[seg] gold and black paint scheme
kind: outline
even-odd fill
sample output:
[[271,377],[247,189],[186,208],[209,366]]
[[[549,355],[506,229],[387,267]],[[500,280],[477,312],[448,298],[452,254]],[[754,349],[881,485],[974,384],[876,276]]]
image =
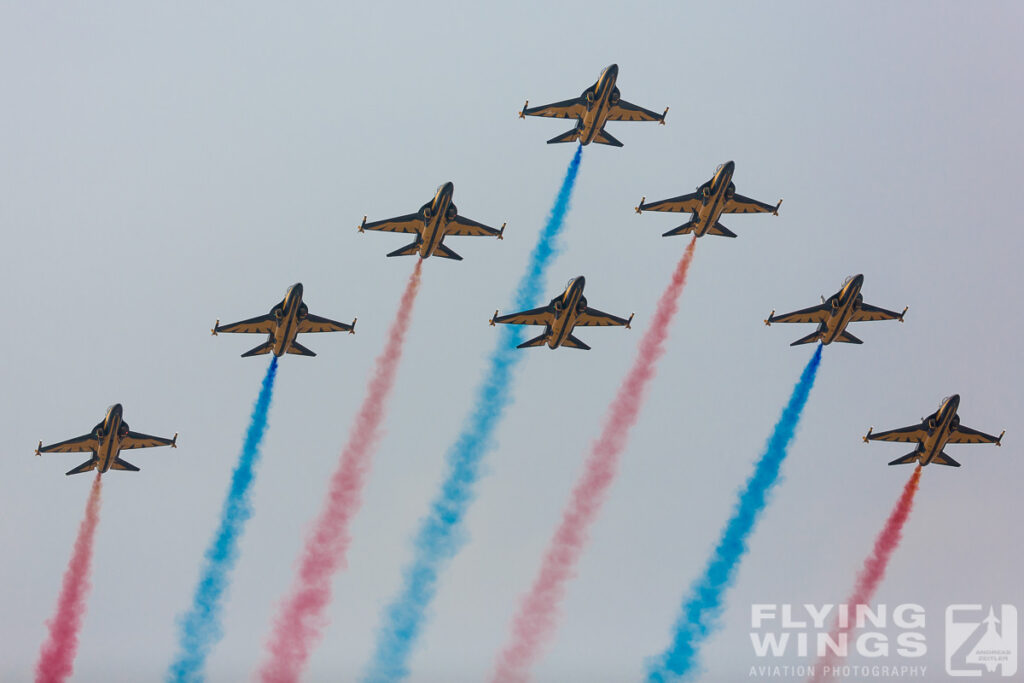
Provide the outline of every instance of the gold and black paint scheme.
[[777,216],[782,201],[781,198],[774,206],[736,193],[735,184],[732,179],[735,171],[735,163],[731,160],[719,166],[710,180],[697,187],[696,192],[646,204],[643,196],[638,206],[634,207],[637,214],[647,211],[682,213],[692,213],[691,221],[665,232],[663,236],[672,236],[693,233],[697,238],[708,234],[733,238],[737,235],[719,222],[722,214],[770,213]]
[[349,325],[309,313],[308,306],[302,301],[303,287],[301,283],[297,283],[288,289],[283,300],[273,307],[268,314],[226,325],[222,325],[217,321],[211,331],[214,336],[220,333],[235,333],[268,334],[268,341],[240,355],[246,357],[272,353],[278,357],[288,354],[316,357],[316,353],[300,344],[296,338],[298,334],[325,332],[348,332],[354,335],[356,319]]
[[850,322],[893,320],[903,322],[907,307],[899,313],[865,303],[861,291],[864,279],[863,275],[857,274],[846,279],[841,289],[829,298],[822,297],[822,304],[776,316],[774,310],[764,322],[769,326],[773,323],[819,323],[816,331],[792,343],[791,346],[816,342],[820,342],[825,345],[835,342],[858,344],[864,343],[845,329]]
[[960,468],[960,464],[943,451],[946,444],[993,444],[1000,446],[1005,430],[997,437],[979,431],[962,425],[958,413],[960,397],[957,393],[942,400],[937,411],[922,419],[921,424],[875,433],[872,427],[862,439],[866,443],[873,441],[885,441],[917,444],[915,450],[890,462],[889,465],[908,464],[917,463],[924,466],[932,463]]
[[603,129],[608,121],[650,121],[664,125],[668,107],[660,114],[623,100],[617,87],[618,65],[612,64],[603,70],[597,82],[585,90],[580,97],[531,108],[526,101],[518,117],[534,116],[567,119],[576,119],[576,127],[547,141],[549,144],[575,142],[584,145],[592,143],[621,147],[622,143]]
[[114,404],[108,409],[104,419],[87,434],[46,446],[39,442],[35,454],[56,453],[91,452],[92,456],[89,460],[67,472],[67,476],[95,470],[101,475],[111,469],[126,471],[136,471],[140,469],[120,458],[119,453],[123,450],[164,446],[176,447],[177,433],[170,439],[132,431],[129,426],[123,419],[123,408],[121,404]]
[[538,347],[546,344],[552,350],[561,346],[589,351],[591,347],[573,335],[574,328],[578,326],[623,326],[629,329],[633,318],[632,313],[627,320],[589,307],[586,298],[583,294],[586,279],[582,276],[570,280],[564,292],[544,307],[498,317],[498,310],[491,319],[489,324],[543,325],[546,330],[540,335],[521,344],[516,348]]
[[433,199],[422,206],[417,212],[389,219],[367,223],[365,215],[358,229],[361,233],[367,230],[416,234],[415,241],[388,254],[387,257],[410,255],[419,255],[422,260],[434,255],[455,260],[462,260],[461,256],[442,243],[445,238],[451,236],[491,236],[502,240],[505,224],[496,229],[460,215],[456,206],[452,201],[454,186],[452,182],[446,182],[438,188]]

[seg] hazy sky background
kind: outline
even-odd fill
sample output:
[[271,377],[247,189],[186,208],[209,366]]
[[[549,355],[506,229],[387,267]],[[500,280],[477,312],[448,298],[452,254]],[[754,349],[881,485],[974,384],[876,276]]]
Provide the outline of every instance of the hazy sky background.
[[574,147],[543,144],[570,123],[515,117],[525,98],[537,105],[576,96],[615,61],[623,98],[657,111],[671,105],[666,124],[610,123],[625,148],[586,147],[560,256],[550,270],[548,298],[583,273],[591,305],[618,314],[637,312],[633,330],[592,329],[580,334],[593,351],[530,349],[467,521],[468,543],[443,577],[429,624],[411,661],[414,682],[481,680],[490,670],[520,596],[528,588],[593,437],[687,239],[659,237],[686,217],[632,211],[642,194],[653,200],[690,192],[726,160],[735,159],[737,191],[764,201],[785,200],[779,216],[737,216],[722,221],[740,237],[701,239],[666,354],[567,599],[556,639],[536,671],[536,681],[628,681],[641,677],[644,658],[663,649],[687,586],[697,576],[812,347],[788,347],[811,326],[763,326],[766,315],[812,305],[854,273],[864,273],[866,302],[908,312],[905,322],[855,324],[864,346],[829,345],[780,486],[754,536],[718,632],[704,649],[705,682],[742,680],[755,663],[748,626],[752,602],[840,602],[912,469],[885,466],[907,446],[860,443],[864,431],[909,425],[958,391],[964,424],[1005,436],[1005,446],[951,446],[963,468],[926,467],[918,500],[877,601],[919,603],[928,609],[928,681],[943,679],[943,611],[950,602],[1013,603],[1024,609],[1020,487],[1024,472],[1020,200],[1024,175],[1023,7],[1016,3],[587,3],[423,4],[125,3],[4,3],[0,9],[0,228],[5,236],[0,280],[5,296],[0,497],[0,679],[29,680],[84,507],[91,476],[64,477],[83,455],[32,456],[33,447],[85,433],[118,401],[132,429],[179,438],[179,448],[132,452],[141,472],[106,476],[93,579],[73,680],[159,680],[176,647],[176,618],[188,605],[268,359],[239,359],[259,338],[208,334],[212,325],[266,313],[297,280],[313,313],[345,321],[359,316],[357,335],[314,335],[303,341],[320,356],[283,358],[249,522],[225,612],[225,636],[210,659],[210,680],[240,680],[254,671],[307,526],[319,505],[413,260],[384,258],[407,237],[355,231],[359,221],[413,212],[449,179],[461,213],[494,226],[508,220],[505,240],[450,238],[464,262],[429,259],[388,418],[344,572],[337,576],[327,635],[312,658],[307,681],[351,680],[368,661],[382,608],[395,595],[414,531],[444,472],[443,456],[459,429],[498,333],[485,323],[496,307],[506,309]]

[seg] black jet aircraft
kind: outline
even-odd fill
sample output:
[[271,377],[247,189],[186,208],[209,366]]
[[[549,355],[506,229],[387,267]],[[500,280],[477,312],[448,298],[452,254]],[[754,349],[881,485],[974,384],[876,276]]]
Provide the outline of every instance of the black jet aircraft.
[[917,443],[915,450],[890,462],[889,465],[908,464],[916,462],[923,466],[931,463],[956,467],[961,465],[942,450],[948,444],[974,444],[993,443],[1000,447],[1005,430],[997,437],[963,426],[957,413],[961,396],[955,394],[944,399],[936,412],[921,420],[920,424],[878,433],[873,433],[873,426],[863,438],[865,444],[873,440],[894,442]]
[[838,292],[827,299],[823,297],[821,304],[775,317],[774,309],[764,323],[769,326],[773,323],[818,323],[818,330],[792,343],[791,346],[819,341],[826,345],[834,341],[848,343],[859,344],[864,343],[845,329],[850,322],[890,320],[894,319],[903,322],[907,307],[899,313],[864,303],[861,290],[864,278],[859,274],[847,278]]
[[170,439],[149,435],[132,431],[127,423],[123,421],[123,409],[121,404],[115,404],[108,409],[104,419],[94,427],[92,431],[84,435],[46,446],[39,442],[35,454],[50,453],[91,452],[93,457],[65,474],[69,475],[83,473],[95,469],[101,474],[111,470],[137,471],[140,469],[118,457],[121,450],[165,446],[176,448],[177,433]]
[[210,332],[215,336],[221,333],[239,333],[268,334],[268,341],[240,355],[246,357],[271,353],[278,357],[286,353],[307,356],[316,356],[316,353],[298,343],[296,339],[297,335],[305,333],[346,331],[354,335],[356,319],[350,325],[311,314],[306,304],[302,302],[303,288],[302,283],[297,283],[288,289],[283,300],[272,308],[268,314],[226,325],[219,325],[219,318]]
[[656,121],[664,126],[668,106],[662,115],[621,99],[620,92],[616,85],[618,66],[613,64],[603,71],[595,84],[584,90],[580,97],[532,108],[528,108],[528,100],[519,113],[519,117],[534,116],[569,119],[576,119],[576,126],[567,132],[548,140],[548,144],[578,141],[582,145],[595,143],[621,147],[622,143],[603,129],[607,121]]
[[623,326],[629,329],[634,315],[625,319],[588,307],[586,298],[583,294],[586,279],[582,276],[570,280],[563,294],[551,300],[548,306],[498,317],[498,310],[489,322],[493,327],[496,323],[524,325],[544,325],[546,330],[540,335],[521,344],[516,348],[536,347],[546,344],[553,350],[561,346],[585,350],[592,348],[571,334],[576,326]]
[[418,254],[423,260],[432,255],[462,261],[462,257],[443,244],[444,237],[453,236],[492,236],[503,240],[504,222],[500,229],[494,229],[458,214],[458,210],[452,199],[454,187],[452,182],[447,182],[439,187],[433,199],[422,206],[417,212],[389,219],[366,223],[366,215],[358,229],[360,233],[369,230],[416,234],[416,240],[406,246],[387,254],[388,257]]
[[698,187],[696,192],[647,204],[644,196],[634,210],[639,214],[645,210],[650,211],[685,213],[693,213],[690,221],[663,234],[663,236],[671,236],[694,233],[697,238],[708,234],[729,237],[737,237],[734,233],[719,222],[721,215],[728,213],[771,213],[777,216],[782,199],[775,206],[737,194],[732,179],[735,169],[735,162],[728,161],[717,168],[712,178]]

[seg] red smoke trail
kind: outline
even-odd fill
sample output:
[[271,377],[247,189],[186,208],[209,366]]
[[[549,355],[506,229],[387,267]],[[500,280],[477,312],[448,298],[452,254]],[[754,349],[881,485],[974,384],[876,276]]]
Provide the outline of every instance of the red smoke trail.
[[42,647],[36,669],[36,683],[60,683],[71,675],[78,642],[78,636],[85,610],[95,533],[99,518],[101,499],[101,475],[96,474],[87,504],[84,518],[81,522],[71,558],[64,574],[56,611],[52,619],[47,622],[49,637]]
[[511,639],[498,659],[494,681],[502,683],[525,681],[541,647],[553,633],[559,604],[565,593],[565,587],[584,547],[589,526],[594,521],[616,472],[618,459],[626,444],[629,430],[636,422],[648,383],[654,376],[657,362],[664,352],[664,346],[694,252],[696,237],[690,241],[673,275],[671,283],[661,296],[652,323],[641,340],[636,359],[612,403],[600,436],[593,444],[582,478],[577,483],[560,525],[547,549],[541,570],[530,591],[521,603],[513,624]]
[[[921,466],[918,464],[907,483],[897,503],[876,540],[872,551],[857,577],[854,590],[845,607],[849,614],[848,624],[842,626],[837,622],[830,634],[833,642],[839,642],[840,637],[847,641],[856,623],[856,606],[870,604],[883,578],[892,554],[901,540],[902,529],[910,513],[915,495],[919,485]],[[815,667],[814,674],[810,680],[814,683],[821,683],[832,679],[831,670],[840,658],[830,648]]]
[[403,294],[396,317],[390,329],[386,346],[376,360],[373,376],[337,468],[332,476],[327,497],[303,549],[297,574],[287,596],[279,608],[273,631],[267,645],[267,659],[258,674],[264,683],[278,683],[298,681],[314,645],[327,621],[324,612],[331,599],[331,577],[344,562],[351,539],[349,525],[360,505],[362,489],[380,433],[379,429],[394,382],[420,281],[422,260],[418,259]]

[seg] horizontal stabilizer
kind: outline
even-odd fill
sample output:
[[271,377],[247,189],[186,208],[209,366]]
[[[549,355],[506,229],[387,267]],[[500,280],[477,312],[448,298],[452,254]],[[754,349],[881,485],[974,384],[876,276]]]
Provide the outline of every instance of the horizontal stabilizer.
[[547,141],[547,144],[564,143],[573,142],[579,139],[579,128],[574,128]]
[[834,341],[846,343],[859,344],[863,344],[862,340],[861,340],[850,333],[848,331],[844,330]]
[[931,462],[935,464],[957,467],[961,467],[961,464],[943,452],[938,453],[940,454],[935,455]]
[[462,260],[462,257],[442,243],[438,243],[435,247],[433,255],[444,258],[456,260]]
[[820,340],[821,335],[820,331],[816,330],[816,331],[806,336],[791,343],[791,346],[812,343]]
[[713,235],[735,238],[737,235],[731,231],[719,222],[718,221],[708,232]]
[[518,345],[517,348],[524,348],[542,346],[546,343],[549,336],[549,334],[546,330],[544,333],[532,339],[526,341]]
[[909,464],[917,462],[919,458],[919,452],[916,450],[908,454],[892,461],[887,464],[892,465]]
[[398,256],[413,255],[417,254],[419,249],[419,240],[387,254],[388,257]]
[[131,464],[124,460],[119,457],[116,457],[110,469],[128,471],[139,471],[140,468]]
[[570,348],[574,348],[584,350],[590,350],[590,347],[585,343],[571,334],[569,334],[562,343],[561,346]]
[[686,234],[693,232],[695,228],[695,221],[692,220],[688,222],[662,234],[666,237]]
[[71,470],[65,473],[66,475],[70,475],[82,473],[95,469],[98,462],[97,458],[92,458]]
[[603,129],[598,133],[593,140],[595,143],[619,147],[623,147],[623,144]]
[[241,357],[249,357],[271,353],[273,349],[273,344],[272,340],[268,340],[268,341],[242,354]]
[[296,341],[293,341],[287,349],[286,353],[290,354],[306,356],[316,356],[316,353],[300,344]]

